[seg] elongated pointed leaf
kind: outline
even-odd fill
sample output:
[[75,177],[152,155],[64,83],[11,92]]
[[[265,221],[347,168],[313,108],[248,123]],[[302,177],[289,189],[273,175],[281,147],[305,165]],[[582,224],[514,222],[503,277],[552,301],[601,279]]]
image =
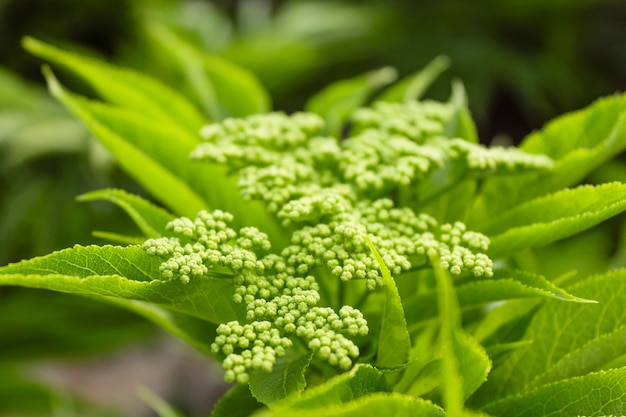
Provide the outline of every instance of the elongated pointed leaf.
[[382,316],[382,322],[379,337],[377,357],[377,365],[382,368],[395,368],[407,364],[411,344],[401,300],[395,282],[391,276],[390,272],[379,253],[370,240],[366,238],[367,243],[374,255],[381,271],[384,281],[385,303]]
[[543,386],[533,391],[504,399],[488,405],[484,409],[488,414],[498,417],[524,417],[547,416],[559,417],[582,416],[618,416],[623,415],[626,402],[626,367],[609,371],[589,374],[582,377],[574,378]]
[[[568,355],[585,355],[585,349],[597,344],[602,337],[617,337],[624,324],[624,312],[626,308],[626,270],[620,270],[592,277],[571,288],[571,291],[586,297],[598,300],[597,304],[564,303],[556,300],[547,302],[534,316],[527,329],[523,339],[534,342],[527,348],[519,349],[494,371],[487,382],[479,391],[472,400],[475,404],[490,402],[497,398],[520,393],[536,379],[541,380],[543,374],[548,372]],[[561,361],[559,374],[565,375],[577,373],[579,368],[577,361],[567,363]],[[606,352],[601,354],[609,358],[611,347],[605,346]],[[545,381],[552,380],[555,374],[550,374]],[[586,372],[599,369],[586,368]],[[602,362],[601,357],[595,359]]]
[[296,415],[299,417],[374,417],[389,416],[408,417],[414,416],[425,417],[443,417],[446,415],[442,409],[428,401],[414,397],[398,394],[392,394],[378,393],[360,398],[354,401],[308,410],[297,410],[297,415],[294,410],[286,409],[276,409],[259,412],[253,416],[258,417],[291,417]]
[[625,354],[626,340],[626,326],[622,326],[614,331],[604,334],[588,343],[582,347],[567,354],[545,373],[531,383],[529,387],[534,387],[544,385],[548,383],[583,375],[602,368],[609,363]]
[[211,417],[249,417],[257,410],[263,406],[263,404],[259,403],[252,395],[247,385],[239,384],[234,386],[223,396],[219,400],[211,413]]
[[146,301],[216,323],[220,323],[243,318],[243,307],[232,302],[234,287],[229,279],[207,278],[193,281],[186,285],[176,281],[159,281],[161,258],[147,255],[140,247],[91,246],[87,247],[76,246],[46,256],[32,259],[0,268],[0,285],[14,285],[86,295],[108,296],[132,300]]
[[378,70],[369,72],[363,75],[333,83],[309,99],[305,107],[306,110],[317,114],[324,118],[327,122],[328,130],[331,135],[339,137],[343,125],[354,110],[363,105],[372,93],[382,86],[394,81],[396,77],[396,73],[394,69],[390,67],[386,67]]
[[440,336],[441,362],[442,371],[441,390],[444,406],[447,415],[454,416],[461,416],[466,414],[464,404],[466,399],[484,383],[491,368],[491,362],[481,345],[463,331],[460,319],[460,312],[452,283],[452,279],[448,273],[440,267],[438,259],[432,259],[438,290],[438,302],[441,324]]
[[[496,215],[523,202],[579,183],[592,171],[626,148],[626,94],[601,99],[584,109],[564,115],[551,122],[542,130],[529,135],[522,145],[522,150],[534,153],[546,154],[554,159],[554,164],[550,172],[518,174],[504,178],[494,178],[486,181],[483,187],[483,193],[477,200],[468,223],[471,228],[476,229],[488,222]],[[504,194],[508,198],[501,198]]]
[[196,48],[163,26],[153,25],[148,28],[148,32],[157,45],[177,63],[192,93],[196,95],[198,100],[211,119],[218,121],[228,117],[243,117],[254,114],[267,112],[271,110],[271,101],[268,93],[254,74],[217,56],[208,54]]
[[249,388],[255,398],[260,402],[269,405],[273,404],[291,395],[297,394],[303,391],[306,385],[305,372],[309,365],[311,359],[311,355],[307,353],[302,355],[295,354],[293,350],[289,350],[284,357],[278,358],[271,372],[257,371],[250,374]]
[[[588,303],[594,301],[575,296],[558,287],[540,275],[518,270],[496,270],[492,279],[486,279],[472,280],[454,287],[460,308],[465,309],[492,302],[522,298],[541,297],[559,299],[565,301]],[[413,323],[430,319],[438,315],[437,296],[438,292],[433,290],[415,295],[404,302],[405,315],[412,318]]]
[[439,75],[449,67],[450,61],[448,57],[442,55],[435,58],[431,61],[422,69],[402,79],[384,91],[378,99],[382,101],[389,101],[394,102],[418,100]]
[[84,194],[78,197],[78,201],[85,201],[104,200],[112,202],[122,208],[131,218],[144,234],[148,238],[156,238],[166,235],[167,232],[165,227],[168,222],[175,218],[162,208],[158,207],[138,196],[130,194],[122,190],[116,189],[104,189]]
[[164,122],[158,124],[138,113],[85,99],[67,92],[58,82],[51,73],[47,72],[48,83],[53,94],[86,123],[91,130],[107,147],[126,171],[161,202],[178,215],[193,217],[202,209],[218,208],[229,212],[234,215],[234,227],[240,227],[254,225],[271,236],[279,246],[284,240],[284,233],[276,220],[272,218],[260,202],[247,202],[242,199],[237,189],[236,178],[228,175],[226,167],[205,163],[190,161],[189,155],[200,140],[198,135],[190,133],[171,124]]
[[114,103],[127,109],[138,111],[150,116],[155,120],[164,120],[194,132],[198,131],[205,121],[193,106],[184,98],[168,87],[142,74],[126,69],[122,69],[92,58],[79,55],[65,51],[31,38],[24,38],[23,45],[28,51],[41,58],[64,68],[79,76],[95,89],[99,95],[109,102]]
[[574,189],[569,189],[532,200],[506,212],[495,220],[485,229],[485,233],[489,235],[491,241],[488,254],[494,257],[531,247],[541,246],[572,235],[589,228],[621,212],[626,210],[626,185],[619,183],[609,183],[596,186],[581,186]]
[[[51,72],[47,71],[46,76],[51,92],[84,122],[100,139],[132,177],[140,183],[157,198],[177,213],[190,216],[207,207],[207,203],[177,175],[171,169],[173,164],[183,164],[193,148],[193,137],[174,127],[171,130],[177,133],[180,140],[170,140],[169,155],[163,147],[167,144],[157,140],[152,143],[151,152],[147,152],[140,146],[145,144],[132,143],[132,139],[147,141],[155,139],[150,137],[139,127],[141,118],[125,111],[89,101],[73,95],[63,89]],[[157,127],[148,120],[143,119],[143,127],[152,126],[152,130],[169,130],[167,125]],[[116,121],[124,125],[113,128],[110,124]],[[168,161],[169,168],[161,161]],[[108,115],[108,120],[102,120]],[[158,154],[164,157],[158,159]],[[119,133],[126,133],[123,137]]]
[[300,411],[320,409],[320,413],[325,407],[339,404],[352,402],[357,399],[373,393],[389,390],[382,373],[368,364],[356,364],[350,371],[329,380],[320,385],[308,389],[300,395],[288,397],[281,402],[274,404],[274,409],[284,409],[292,413],[296,410]]

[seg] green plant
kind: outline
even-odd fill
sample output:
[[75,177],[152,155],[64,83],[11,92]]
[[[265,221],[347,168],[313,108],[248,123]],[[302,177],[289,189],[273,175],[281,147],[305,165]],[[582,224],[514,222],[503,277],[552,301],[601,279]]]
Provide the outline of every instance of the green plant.
[[[238,382],[216,407],[213,415],[429,415],[554,416],[623,414],[626,371],[623,346],[626,269],[618,269],[623,245],[604,221],[626,210],[626,186],[618,182],[580,185],[594,170],[626,148],[626,95],[605,98],[582,110],[559,118],[526,138],[520,148],[487,148],[479,144],[460,83],[454,83],[449,102],[418,100],[444,64],[441,59],[393,86],[395,73],[389,67],[331,85],[310,99],[304,112],[289,115],[270,111],[265,91],[251,74],[228,63],[198,55],[185,56],[202,80],[221,86],[203,91],[212,123],[181,95],[145,76],[27,39],[24,46],[32,53],[81,77],[104,102],[90,100],[67,91],[48,68],[44,70],[51,93],[87,125],[123,166],[164,208],[120,190],[99,190],[79,197],[82,201],[105,200],[119,205],[138,225],[138,234],[97,233],[124,245],[78,246],[0,268],[0,283],[79,294],[126,308],[156,323],[203,352],[222,361],[226,380]],[[367,101],[385,86],[371,105]]]

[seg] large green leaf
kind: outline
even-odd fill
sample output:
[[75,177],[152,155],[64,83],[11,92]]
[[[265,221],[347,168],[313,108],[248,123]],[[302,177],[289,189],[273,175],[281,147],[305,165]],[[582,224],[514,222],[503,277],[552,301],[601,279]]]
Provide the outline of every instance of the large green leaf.
[[601,99],[583,110],[564,115],[552,121],[542,130],[529,135],[521,146],[523,151],[546,154],[554,159],[554,165],[550,171],[539,173],[521,173],[505,177],[489,179],[484,183],[482,195],[476,200],[468,225],[475,230],[501,212],[520,203],[579,183],[592,171],[626,148],[626,125],[624,121],[626,112],[626,94]]
[[[157,198],[177,213],[192,216],[201,210],[207,208],[207,202],[178,175],[171,170],[173,166],[183,167],[185,163],[192,166],[187,160],[195,142],[200,141],[188,133],[172,125],[164,124],[157,126],[151,121],[140,114],[90,101],[66,92],[49,70],[46,74],[50,91],[82,120],[112,153],[129,174]],[[158,140],[148,134],[156,132],[157,136],[168,140]],[[171,137],[167,133],[174,133]]]
[[215,406],[211,414],[211,417],[249,417],[255,411],[264,406],[260,403],[252,396],[252,395],[247,385],[241,384],[236,384],[223,396],[219,400]]
[[624,414],[624,408],[626,404],[626,368],[621,368],[604,372],[592,373],[581,377],[565,380],[552,384],[543,386],[533,391],[506,398],[486,406],[483,410],[496,417],[524,417],[547,416],[560,417],[583,416],[620,416]]
[[126,69],[122,69],[98,60],[65,51],[32,38],[24,38],[23,45],[28,51],[41,58],[64,68],[83,79],[104,99],[125,108],[141,112],[154,120],[167,121],[194,132],[198,131],[205,121],[192,104],[172,89],[142,74]]
[[[495,271],[492,279],[471,279],[454,287],[460,308],[465,309],[492,302],[521,298],[540,297],[553,298],[566,301],[581,302],[594,302],[570,294],[547,280],[543,276],[525,271],[500,269]],[[438,313],[438,291],[433,290],[419,293],[407,299],[404,303],[405,314],[410,317],[413,324],[436,317]]]
[[356,364],[350,371],[328,380],[320,385],[308,389],[301,394],[288,397],[282,401],[274,404],[276,410],[281,409],[293,413],[296,409],[298,413],[308,410],[316,410],[323,414],[322,410],[326,407],[339,404],[352,402],[357,399],[364,397],[373,393],[389,390],[384,378],[383,373],[367,364]]
[[504,213],[492,221],[483,231],[490,236],[491,241],[488,253],[491,257],[496,257],[530,247],[542,246],[585,230],[621,212],[626,210],[626,185],[619,183],[608,183],[596,186],[587,185],[561,191],[529,201]]
[[[530,386],[534,385],[534,381],[553,381],[557,375],[567,376],[601,369],[603,363],[609,362],[615,357],[614,346],[604,345],[599,341],[611,339],[619,340],[620,331],[626,323],[626,269],[592,277],[569,289],[588,298],[598,300],[597,304],[564,303],[556,300],[547,302],[534,316],[525,333],[524,340],[533,341],[528,347],[517,350],[502,365],[495,369],[489,379],[472,400],[476,404],[489,402],[495,399],[518,393]],[[589,356],[592,351],[594,357],[593,361],[581,367],[579,360]],[[557,365],[558,371],[550,370]]]
[[255,398],[260,402],[269,405],[273,404],[287,397],[301,392],[306,387],[305,372],[309,365],[311,358],[310,353],[300,354],[296,354],[293,349],[287,352],[286,355],[277,360],[271,372],[255,371],[250,374],[249,388]]
[[0,285],[17,285],[26,287],[52,290],[77,294],[116,297],[132,300],[145,301],[198,317],[213,323],[221,323],[245,317],[242,307],[232,302],[234,287],[229,279],[207,277],[195,280],[186,285],[176,281],[159,281],[161,258],[147,255],[140,247],[92,246],[86,247],[77,246],[45,256],[32,259],[0,268]]
[[441,408],[425,400],[404,395],[396,394],[377,393],[360,398],[353,401],[307,410],[278,409],[268,410],[254,414],[255,417],[290,417],[294,416],[303,417],[378,417],[382,416],[409,417],[417,416],[422,417],[443,417],[446,415]]
[[158,124],[140,113],[101,103],[90,101],[70,93],[63,88],[51,73],[47,72],[48,83],[53,94],[86,123],[95,135],[102,141],[128,173],[161,202],[177,214],[193,218],[198,211],[209,208],[217,208],[233,213],[235,227],[254,225],[270,235],[279,246],[284,243],[284,233],[275,219],[271,217],[260,202],[245,202],[237,191],[236,178],[228,175],[226,167],[213,164],[190,161],[189,155],[200,140],[199,136],[164,121]]

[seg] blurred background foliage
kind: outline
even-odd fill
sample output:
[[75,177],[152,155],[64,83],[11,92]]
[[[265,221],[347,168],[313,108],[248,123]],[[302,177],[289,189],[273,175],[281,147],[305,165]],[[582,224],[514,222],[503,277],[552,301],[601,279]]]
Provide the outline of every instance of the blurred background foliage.
[[[77,195],[103,187],[119,187],[145,196],[82,125],[46,94],[39,62],[20,47],[20,39],[26,35],[103,58],[160,78],[202,106],[207,105],[195,87],[193,68],[185,67],[181,49],[216,55],[252,71],[269,91],[274,109],[291,112],[302,108],[308,97],[330,82],[385,66],[395,66],[400,76],[409,75],[442,53],[450,58],[450,67],[431,88],[428,96],[441,99],[449,95],[451,79],[462,79],[483,143],[517,143],[527,134],[558,114],[585,106],[598,97],[626,89],[626,54],[623,47],[626,36],[626,3],[622,0],[362,0],[313,1],[289,0],[86,0],[0,0],[0,261],[1,265],[77,244],[104,243],[91,235],[93,229],[127,232],[132,226],[126,216],[112,205],[74,202]],[[127,313],[82,299],[63,295],[3,288],[0,292],[0,380],[0,413],[20,411],[31,414],[44,413],[51,401],[57,403],[59,395],[17,377],[12,364],[46,356],[84,355],[109,349],[132,339],[142,339],[153,334],[151,327]],[[168,34],[187,49],[172,48],[162,33]],[[603,175],[625,174],[619,166]]]

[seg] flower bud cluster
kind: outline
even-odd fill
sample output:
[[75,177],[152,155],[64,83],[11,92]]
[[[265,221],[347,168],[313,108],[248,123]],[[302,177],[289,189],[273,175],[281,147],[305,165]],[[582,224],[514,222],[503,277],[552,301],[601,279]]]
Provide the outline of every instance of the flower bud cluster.
[[457,158],[461,158],[465,160],[470,169],[476,171],[491,171],[498,170],[511,171],[523,169],[540,170],[546,170],[553,166],[553,161],[548,157],[544,155],[535,155],[526,153],[515,147],[494,147],[488,148],[459,139],[453,139],[448,141],[451,150],[455,153]]
[[404,103],[374,102],[371,107],[359,109],[353,113],[352,119],[355,131],[359,132],[371,128],[393,135],[397,135],[405,137],[416,143],[422,144],[429,138],[443,135],[445,128],[445,123],[453,117],[455,113],[454,107],[450,104],[431,101],[413,101]]
[[187,283],[194,278],[205,276],[211,271],[226,268],[230,271],[236,272],[244,270],[263,270],[264,265],[257,257],[257,251],[266,251],[270,249],[271,245],[267,235],[252,227],[242,228],[239,234],[227,226],[233,219],[231,214],[217,210],[210,213],[206,211],[199,212],[194,220],[184,217],[178,218],[168,223],[167,228],[175,236],[149,239],[142,246],[148,254],[166,258],[160,267],[162,277],[167,280],[179,279],[182,283]]
[[430,232],[426,232],[417,236],[416,243],[416,253],[430,257],[439,256],[441,267],[448,270],[454,275],[458,275],[467,270],[478,277],[482,276],[491,277],[493,273],[493,262],[488,256],[480,252],[473,252],[472,249],[476,251],[484,251],[488,248],[489,240],[486,236],[476,232],[466,230],[465,224],[458,222],[452,224],[444,224]]
[[370,129],[348,139],[343,144],[343,148],[339,158],[339,169],[344,180],[355,185],[357,189],[367,195],[378,194],[400,186],[406,186],[419,178],[423,177],[432,170],[443,165],[448,156],[442,148],[419,144],[403,136],[394,136],[385,131]]
[[270,373],[277,358],[285,355],[286,350],[292,346],[292,341],[286,337],[281,337],[280,332],[268,321],[257,321],[250,324],[241,325],[236,320],[218,326],[217,335],[211,346],[213,353],[223,353],[227,355],[223,362],[223,367],[225,371],[225,381],[230,382],[236,381],[240,383],[247,383],[249,378],[248,370],[260,370]]
[[366,321],[360,311],[349,306],[345,306],[340,309],[339,314],[329,308],[316,307],[312,309],[298,320],[297,335],[306,341],[308,347],[313,351],[315,355],[331,364],[345,370],[351,367],[354,359],[359,356],[359,349],[352,341],[346,338],[344,334],[355,336],[367,334],[369,330]]

